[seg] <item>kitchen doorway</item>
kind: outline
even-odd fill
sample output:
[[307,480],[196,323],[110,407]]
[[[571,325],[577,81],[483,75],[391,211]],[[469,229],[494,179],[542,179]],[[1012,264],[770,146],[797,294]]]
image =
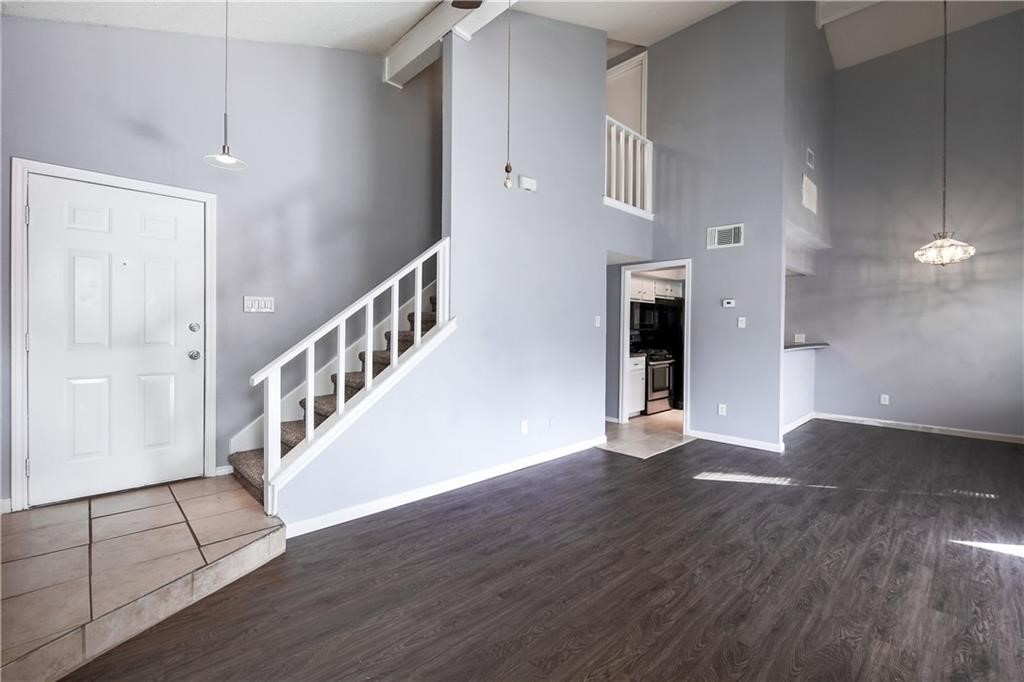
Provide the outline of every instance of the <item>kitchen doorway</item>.
[[688,409],[690,390],[689,352],[690,318],[690,299],[693,283],[692,263],[690,258],[624,266],[621,271],[619,328],[618,397],[617,418],[609,418],[606,430],[608,450],[641,458],[651,457],[695,439],[687,435],[689,428]]

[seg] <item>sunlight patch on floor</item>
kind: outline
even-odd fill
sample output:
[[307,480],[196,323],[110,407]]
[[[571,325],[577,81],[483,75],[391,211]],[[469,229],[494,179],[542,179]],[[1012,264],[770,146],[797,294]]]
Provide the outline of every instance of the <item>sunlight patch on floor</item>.
[[1020,544],[1013,544],[993,543],[969,541],[961,541],[953,540],[952,543],[1005,554],[1024,558],[1024,545]]

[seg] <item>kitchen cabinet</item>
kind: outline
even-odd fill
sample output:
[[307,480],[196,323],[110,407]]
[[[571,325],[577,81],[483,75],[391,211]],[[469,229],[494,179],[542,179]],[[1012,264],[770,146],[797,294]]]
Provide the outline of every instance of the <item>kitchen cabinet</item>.
[[646,357],[640,357],[630,357],[628,361],[627,410],[629,417],[638,414],[646,409]]
[[653,281],[656,298],[682,298],[682,287],[683,283],[680,281],[658,280]]
[[654,280],[643,278],[633,274],[630,278],[630,297],[631,301],[651,302],[655,301],[655,293]]

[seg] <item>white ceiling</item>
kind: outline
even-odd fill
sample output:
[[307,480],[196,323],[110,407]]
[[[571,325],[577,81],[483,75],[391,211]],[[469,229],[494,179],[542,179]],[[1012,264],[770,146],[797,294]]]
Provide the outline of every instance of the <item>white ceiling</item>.
[[[253,2],[232,0],[230,4],[230,34],[233,38],[346,49],[382,54],[438,4],[437,0],[372,2]],[[17,2],[3,1],[3,14],[59,21],[157,30],[211,36],[223,36],[224,2]]]
[[[943,30],[942,2],[880,2],[824,25],[835,68],[841,69],[939,37]],[[949,7],[949,28],[951,32],[1024,8],[1024,2],[1000,2],[972,1],[968,2],[950,2]]]
[[593,2],[554,2],[534,0],[521,0],[514,5],[516,10],[544,17],[606,31],[610,39],[636,45],[649,46],[730,6],[735,2],[683,1],[645,1],[641,0]]

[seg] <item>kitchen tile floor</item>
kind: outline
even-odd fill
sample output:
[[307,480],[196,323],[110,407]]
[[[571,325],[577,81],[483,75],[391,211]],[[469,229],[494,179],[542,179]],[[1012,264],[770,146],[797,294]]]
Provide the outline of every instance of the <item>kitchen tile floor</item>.
[[600,447],[605,450],[642,459],[646,459],[697,439],[683,434],[683,410],[669,410],[657,414],[634,417],[626,424],[606,423],[607,443]]
[[266,516],[263,509],[231,476],[186,481],[6,514],[2,518],[2,557],[0,590],[2,615],[0,649],[4,666],[72,631],[87,625],[269,535],[282,524],[278,518]]

